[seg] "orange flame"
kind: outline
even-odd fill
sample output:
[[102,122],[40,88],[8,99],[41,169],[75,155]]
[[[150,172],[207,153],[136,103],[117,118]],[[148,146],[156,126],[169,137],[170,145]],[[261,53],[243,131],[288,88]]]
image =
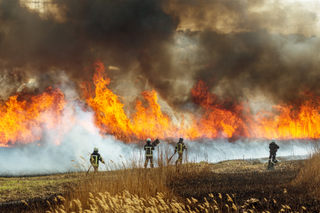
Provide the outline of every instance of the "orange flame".
[[149,108],[144,107],[141,101],[137,101],[135,109],[136,109],[136,113],[132,115],[132,121],[128,118],[123,109],[123,105],[114,93],[106,87],[110,82],[110,80],[104,73],[105,68],[101,62],[96,62],[96,73],[94,76],[94,83],[96,87],[95,92],[95,97],[93,98],[88,94],[88,90],[84,89],[87,103],[95,112],[95,123],[101,130],[102,134],[112,134],[117,138],[126,141],[130,141],[135,138],[140,139],[144,139],[147,137],[152,137],[166,138],[171,136],[176,130],[172,125],[169,117],[163,114],[160,106],[157,102],[157,95],[155,91],[148,92],[146,91],[141,94],[149,105]]
[[137,138],[141,139],[145,139],[149,137],[163,138],[172,138],[177,136],[177,132],[178,128],[175,127],[168,116],[162,113],[160,105],[157,102],[158,98],[157,97],[157,93],[153,90],[150,92],[146,91],[141,94],[147,102],[150,107],[144,107],[141,101],[138,100],[136,104],[136,112],[133,116],[133,131],[136,135]]
[[294,138],[298,139],[311,138],[319,138],[320,126],[320,98],[313,95],[306,96],[307,100],[304,100],[301,106],[297,109],[295,109],[291,106],[286,104],[282,104],[274,107],[275,113],[273,114],[269,113],[263,113],[268,116],[261,116],[257,121],[258,127],[256,130],[257,135],[262,136],[269,138],[288,139]]
[[131,141],[135,139],[143,140],[149,137],[164,139],[182,137],[192,139],[245,137],[250,138],[276,138],[280,139],[301,138],[313,138],[318,137],[320,131],[319,118],[320,105],[319,98],[311,98],[303,103],[298,112],[288,105],[283,104],[274,107],[276,113],[266,112],[260,112],[255,117],[250,114],[249,108],[244,107],[244,103],[229,103],[226,101],[220,101],[216,95],[208,92],[208,88],[203,81],[199,81],[197,85],[191,90],[192,96],[192,101],[200,107],[202,116],[190,115],[192,122],[186,126],[183,117],[180,125],[173,124],[172,119],[163,113],[159,104],[157,94],[154,90],[150,91],[146,91],[142,93],[143,101],[137,100],[135,108],[136,112],[131,115],[132,119],[127,116],[123,109],[123,105],[115,94],[106,87],[110,81],[104,73],[104,65],[99,61],[96,65],[96,73],[94,80],[96,87],[95,94],[95,98],[87,97],[87,102],[96,113],[96,125],[100,128],[102,133],[115,135],[116,138],[127,141]]
[[[135,138],[142,140],[150,137],[164,139],[182,137],[192,139],[226,137],[231,137],[235,134],[242,136],[248,136],[247,128],[244,124],[244,120],[239,115],[243,109],[242,105],[235,106],[232,111],[223,109],[216,101],[216,95],[208,93],[205,84],[201,81],[192,91],[194,101],[205,108],[205,114],[202,118],[198,119],[191,115],[192,124],[188,126],[184,124],[184,117],[180,125],[174,125],[171,119],[161,111],[161,106],[157,103],[158,99],[157,94],[154,90],[150,91],[146,91],[142,93],[143,101],[138,100],[135,107],[136,111],[132,116],[131,121],[124,112],[123,105],[115,94],[107,88],[110,81],[103,72],[105,68],[101,62],[96,62],[96,73],[94,77],[94,82],[96,87],[95,92],[95,98],[89,96],[87,91],[85,90],[88,105],[95,111],[95,123],[100,128],[102,133],[115,135],[119,139],[129,141]],[[149,107],[144,106],[144,102]]]
[[95,97],[93,98],[85,91],[86,100],[88,104],[95,112],[95,124],[100,128],[102,133],[115,135],[117,138],[128,141],[131,131],[132,133],[130,120],[129,120],[124,112],[123,107],[124,106],[119,100],[117,96],[110,90],[106,86],[110,84],[110,79],[105,76],[104,75],[105,66],[99,61],[96,65],[96,73],[94,76],[94,83],[96,87],[95,92]]
[[[236,138],[240,137],[253,138],[299,139],[310,138],[318,138],[320,131],[320,98],[313,95],[307,95],[300,107],[296,108],[287,104],[281,104],[273,107],[273,112],[260,112],[255,116],[251,115],[249,108],[246,108],[244,103],[222,101],[214,94],[210,93],[205,83],[201,80],[191,91],[192,102],[198,106],[197,113],[189,112],[186,120],[183,115],[178,123],[163,112],[158,102],[158,97],[156,91],[143,91],[141,99],[135,103],[135,112],[127,115],[123,109],[124,105],[120,100],[108,87],[110,80],[105,73],[105,66],[99,61],[95,65],[96,72],[94,78],[95,91],[91,93],[89,84],[83,84],[83,91],[88,105],[94,112],[95,124],[100,130],[103,135],[107,134],[113,135],[118,139],[129,142],[136,140],[143,140],[147,138],[174,139],[181,137],[191,139]],[[67,131],[65,127],[70,127],[73,121],[62,119],[62,115],[68,113],[66,106],[66,101],[62,92],[57,89],[48,88],[44,93],[21,101],[21,95],[16,95],[9,98],[4,105],[0,106],[0,147],[9,147],[17,143],[28,143],[42,139],[43,129],[53,129],[57,131],[56,144],[59,144],[60,137]]]
[[203,107],[204,111],[204,115],[199,119],[194,121],[193,127],[190,131],[191,138],[230,138],[235,135],[245,137],[249,136],[245,118],[243,115],[246,111],[243,106],[243,104],[231,105],[228,110],[226,108],[227,102],[223,103],[220,103],[216,95],[209,93],[206,85],[203,81],[199,81],[197,85],[191,90],[192,94],[193,102]]
[[13,96],[9,98],[5,105],[2,105],[0,109],[0,141],[1,146],[9,146],[9,144],[22,143],[27,143],[42,139],[42,128],[51,129],[55,127],[59,124],[61,118],[65,103],[64,96],[59,90],[48,88],[44,93],[37,96],[31,97],[29,101],[24,100],[20,101],[18,99],[18,95]]

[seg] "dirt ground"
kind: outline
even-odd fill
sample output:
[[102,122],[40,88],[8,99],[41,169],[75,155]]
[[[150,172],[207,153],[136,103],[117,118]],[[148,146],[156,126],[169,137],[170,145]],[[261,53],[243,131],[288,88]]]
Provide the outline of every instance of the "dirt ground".
[[3,203],[12,201],[25,200],[37,198],[46,197],[56,194],[62,194],[65,192],[65,188],[68,184],[73,183],[79,180],[83,174],[73,173],[66,174],[60,174],[43,176],[25,177],[0,177],[0,203]]
[[[226,194],[231,195],[238,205],[253,205],[257,211],[267,210],[271,212],[279,212],[287,206],[291,209],[300,212],[305,208],[312,212],[320,212],[320,204],[319,200],[307,194],[308,189],[295,187],[290,183],[294,180],[303,161],[304,160],[286,161],[280,162],[276,165],[274,170],[267,170],[267,163],[263,163],[254,160],[250,162],[241,160],[235,161],[226,161],[216,164],[202,165],[203,167],[207,166],[209,171],[206,175],[199,174],[191,179],[183,178],[177,178],[171,182],[170,187],[180,196],[186,198],[193,197],[203,202],[205,196],[209,200],[213,200],[207,195],[211,193],[215,196],[216,201],[226,202]],[[222,196],[222,199],[219,198],[219,192]],[[188,177],[182,174],[181,177]],[[229,212],[226,208],[224,212]]]

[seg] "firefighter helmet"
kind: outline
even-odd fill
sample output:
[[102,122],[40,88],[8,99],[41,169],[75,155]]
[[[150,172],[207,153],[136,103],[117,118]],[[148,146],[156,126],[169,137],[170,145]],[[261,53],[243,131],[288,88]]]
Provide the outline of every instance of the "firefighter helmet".
[[275,141],[274,137],[271,141],[271,142],[275,142]]
[[149,138],[148,137],[147,142],[151,142],[151,139]]
[[94,151],[98,152],[98,147],[94,147]]

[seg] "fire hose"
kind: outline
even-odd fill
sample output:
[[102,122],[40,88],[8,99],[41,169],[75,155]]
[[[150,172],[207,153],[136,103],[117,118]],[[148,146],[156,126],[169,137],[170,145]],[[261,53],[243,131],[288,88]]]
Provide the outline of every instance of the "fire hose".
[[86,171],[86,176],[90,170],[92,166],[91,164],[87,172]]
[[169,164],[169,162],[170,162],[172,158],[176,153],[175,153],[168,159],[167,164]]

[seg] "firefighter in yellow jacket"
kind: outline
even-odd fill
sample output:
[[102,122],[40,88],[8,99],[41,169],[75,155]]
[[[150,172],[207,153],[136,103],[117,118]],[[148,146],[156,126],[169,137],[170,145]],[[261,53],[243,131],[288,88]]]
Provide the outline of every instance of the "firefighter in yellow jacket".
[[176,167],[178,163],[178,161],[181,165],[183,158],[183,154],[184,150],[187,150],[187,148],[183,142],[183,138],[179,138],[179,142],[177,144],[175,148],[175,152],[174,153],[178,152],[179,156],[176,162],[175,163]]
[[150,165],[152,169],[153,167],[153,154],[154,146],[155,145],[151,144],[151,139],[149,138],[148,137],[146,145],[144,146],[145,154],[146,158],[144,167],[146,168],[148,164],[148,161],[150,161]]
[[97,172],[98,170],[99,165],[99,161],[101,161],[104,165],[105,163],[103,159],[98,152],[98,148],[96,147],[95,146],[94,151],[91,155],[90,158],[90,162],[94,168],[94,171]]

